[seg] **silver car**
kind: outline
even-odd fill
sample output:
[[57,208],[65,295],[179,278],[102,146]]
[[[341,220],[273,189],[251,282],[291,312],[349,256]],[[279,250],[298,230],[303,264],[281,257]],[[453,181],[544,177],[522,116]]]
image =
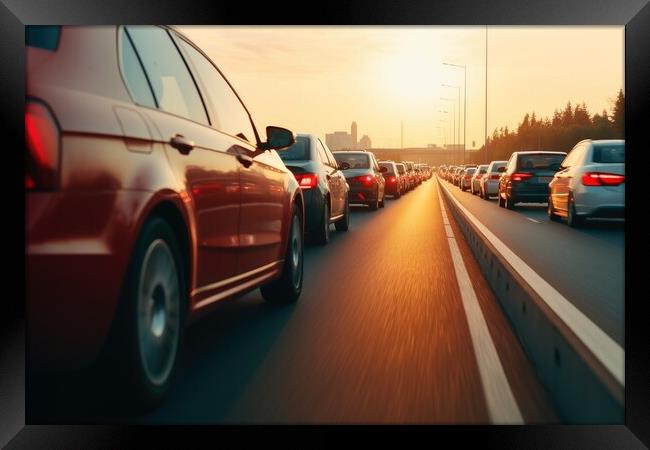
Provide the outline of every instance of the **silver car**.
[[499,182],[500,177],[506,166],[509,161],[492,161],[488,166],[486,173],[480,180],[479,189],[479,196],[485,200],[489,200],[490,196],[495,196],[498,194]]
[[486,173],[488,165],[479,165],[477,169],[471,179],[470,185],[470,189],[471,193],[475,195],[479,193],[480,189],[480,181]]
[[573,227],[583,225],[585,218],[624,218],[625,208],[625,140],[584,140],[576,144],[563,161],[560,168],[549,185],[548,215],[551,220],[557,220],[561,217],[566,217],[569,225]]
[[471,180],[473,175],[476,171],[476,167],[470,167],[461,170],[459,177],[459,186],[461,191],[470,190]]

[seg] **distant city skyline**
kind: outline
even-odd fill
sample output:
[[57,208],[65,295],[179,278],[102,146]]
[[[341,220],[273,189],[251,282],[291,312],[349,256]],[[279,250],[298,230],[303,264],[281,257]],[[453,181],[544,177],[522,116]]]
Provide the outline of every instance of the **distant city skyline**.
[[343,131],[336,131],[325,135],[326,144],[332,151],[343,150],[370,149],[372,144],[369,136],[365,135],[359,140],[357,140],[358,132],[358,127],[356,121],[352,121],[350,128],[350,133]]
[[[464,88],[448,88],[441,85],[464,86],[464,70],[443,63],[467,66],[467,148],[473,140],[478,148],[483,145],[485,134],[485,26],[183,26],[178,28],[198,44],[221,69],[245,102],[262,136],[267,125],[285,126],[295,132],[313,133],[321,137],[355,120],[366,135],[371,136],[374,146],[400,148],[401,121],[404,127],[404,147],[425,147],[432,142],[454,144],[453,113],[463,112]],[[489,136],[496,127],[516,128],[525,114],[535,112],[538,118],[552,117],[555,108],[562,110],[567,102],[586,104],[592,114],[606,109],[610,112],[618,90],[624,88],[624,26],[489,26],[487,81],[487,130]]]

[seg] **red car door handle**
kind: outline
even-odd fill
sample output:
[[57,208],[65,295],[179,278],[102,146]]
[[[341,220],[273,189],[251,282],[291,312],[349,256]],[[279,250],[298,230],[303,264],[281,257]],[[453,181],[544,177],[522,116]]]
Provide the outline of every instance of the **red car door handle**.
[[178,150],[181,154],[185,155],[189,154],[194,147],[195,146],[194,142],[186,138],[180,134],[175,134],[170,140],[170,145]]

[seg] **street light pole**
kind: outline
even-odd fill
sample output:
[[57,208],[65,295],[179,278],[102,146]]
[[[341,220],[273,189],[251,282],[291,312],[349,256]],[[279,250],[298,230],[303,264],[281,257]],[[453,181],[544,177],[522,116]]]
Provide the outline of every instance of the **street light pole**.
[[[452,121],[449,122],[452,126],[452,130],[451,132],[453,145],[455,148],[456,142],[456,129],[455,114],[456,116],[455,110],[455,106],[452,102],[452,107],[454,108],[452,116]],[[439,110],[439,112],[445,113],[449,113],[449,111],[447,111]]]
[[460,65],[449,63],[442,63],[445,65],[456,67],[464,69],[464,102],[463,113],[464,117],[463,122],[463,163],[465,163],[466,138],[466,108],[467,104],[466,93],[466,82],[467,78],[466,73],[466,65]]
[[486,24],[486,29],[485,40],[486,44],[485,49],[485,163],[488,164],[489,162],[488,154],[487,127],[487,107],[488,103],[487,90],[488,85],[487,82],[487,77],[488,71],[487,73],[488,61],[488,27]]
[[[458,103],[458,116],[459,120],[458,135],[458,145],[460,145],[460,86],[456,86],[452,85],[442,84],[443,87],[453,88],[458,89],[457,95]],[[465,163],[464,158],[464,151],[463,154],[463,164]]]

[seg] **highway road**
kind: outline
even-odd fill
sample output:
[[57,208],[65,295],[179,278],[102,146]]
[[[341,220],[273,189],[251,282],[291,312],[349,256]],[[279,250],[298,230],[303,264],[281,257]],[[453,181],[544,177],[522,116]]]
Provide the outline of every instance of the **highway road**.
[[[387,199],[385,208],[372,213],[364,207],[353,208],[349,233],[333,232],[328,246],[305,248],[305,282],[301,298],[296,305],[276,307],[264,303],[258,291],[217,306],[211,315],[188,329],[178,378],[163,406],[143,416],[128,416],[120,405],[113,405],[110,380],[100,387],[87,385],[83,373],[68,376],[31,393],[38,397],[39,408],[31,407],[29,415],[37,422],[106,422],[162,424],[267,423],[555,423],[560,421],[553,403],[543,389],[497,301],[480,272],[479,267],[440,194],[435,177],[398,200]],[[483,207],[540,229],[547,225],[530,223],[523,212],[496,211],[498,206],[459,192],[467,203],[484,202]],[[558,227],[553,233],[571,232],[597,243],[599,237]]]
[[441,180],[458,201],[523,260],[621,346],[624,340],[625,244],[624,222],[613,220],[589,221],[587,226],[577,229],[570,228],[565,222],[551,222],[546,213],[547,204],[517,204],[515,211],[498,207],[496,197],[486,201],[468,191],[462,192],[458,187]]

